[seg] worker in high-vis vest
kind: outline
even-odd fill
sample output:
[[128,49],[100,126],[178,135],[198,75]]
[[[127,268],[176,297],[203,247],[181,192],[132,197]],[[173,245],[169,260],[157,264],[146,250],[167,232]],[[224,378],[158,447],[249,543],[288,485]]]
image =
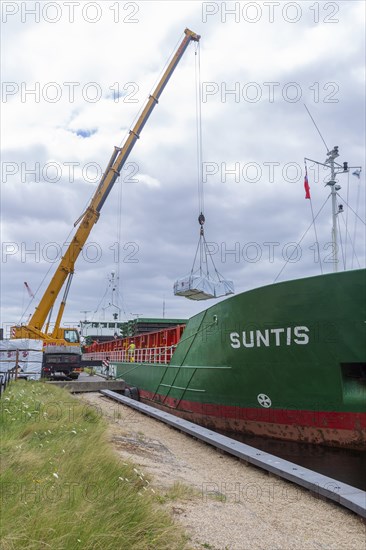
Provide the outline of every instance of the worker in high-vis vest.
[[128,349],[128,358],[129,362],[135,362],[135,349],[136,347],[133,341],[131,341],[129,346]]

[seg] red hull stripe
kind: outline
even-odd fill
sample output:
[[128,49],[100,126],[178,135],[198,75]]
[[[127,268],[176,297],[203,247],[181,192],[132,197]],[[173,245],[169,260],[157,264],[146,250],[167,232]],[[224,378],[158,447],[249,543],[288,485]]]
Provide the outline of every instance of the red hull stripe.
[[141,398],[156,401],[161,405],[166,405],[173,414],[175,409],[201,415],[252,422],[260,422],[294,426],[317,427],[324,429],[349,430],[366,430],[366,413],[342,412],[337,412],[317,410],[312,411],[306,410],[275,409],[273,408],[247,408],[223,405],[212,404],[208,404],[183,400],[179,402],[175,399],[140,389]]

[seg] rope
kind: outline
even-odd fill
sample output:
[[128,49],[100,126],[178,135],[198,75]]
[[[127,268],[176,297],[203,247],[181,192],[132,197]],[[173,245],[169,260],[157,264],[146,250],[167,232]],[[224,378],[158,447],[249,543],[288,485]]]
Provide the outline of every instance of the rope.
[[[360,188],[361,190],[360,179],[359,182],[357,192],[356,211],[357,214],[355,218],[354,228],[354,232],[353,243],[355,243],[356,239],[356,234],[357,222],[358,214],[360,199]],[[353,269],[353,262],[355,253],[354,255],[353,253],[352,258],[351,266]]]
[[[346,226],[346,235],[348,235],[352,250],[352,261],[351,268],[353,268],[354,263],[354,259],[356,259],[357,264],[360,269],[361,266],[359,260],[357,256],[355,246],[356,238],[356,234],[354,231],[354,235],[353,240],[351,237],[349,233],[347,225]],[[347,206],[355,215],[355,227],[356,229],[356,225],[357,219],[360,219],[363,224],[366,225],[364,221],[359,217],[357,213],[353,211],[353,210],[341,196],[340,196],[338,192],[337,194],[341,199]],[[359,186],[358,191],[361,190]],[[359,197],[359,192],[358,194],[358,199]],[[357,207],[358,209],[358,204]]]
[[208,266],[207,255],[211,260],[215,273],[219,281],[220,281],[224,278],[222,276],[217,269],[214,262],[211,254],[209,251],[207,243],[204,236],[203,237],[206,253],[207,269],[207,273],[209,276]]
[[[347,246],[348,226],[348,221],[349,211],[347,208],[346,217],[346,225],[345,246],[345,262],[344,267],[346,270],[347,258]],[[347,204],[349,201],[349,182],[350,184],[349,175],[349,171],[347,174]]]
[[[197,257],[198,251],[200,247],[201,243],[201,235],[199,239],[195,255],[191,271],[191,275],[193,275],[193,272]],[[200,253],[200,270],[201,268],[202,263],[201,260],[201,251]]]
[[343,244],[341,230],[340,226],[339,215],[337,217],[337,222],[339,237],[341,251],[343,263],[343,268],[345,271],[345,256]]
[[110,283],[105,290],[105,291],[100,301],[97,306],[97,307],[93,313],[92,318],[91,316],[91,321],[94,321],[95,314],[98,313],[99,309],[107,294],[109,289]]
[[304,103],[304,106],[310,117],[321,139],[322,140],[327,152],[330,150],[327,145],[316,123],[307,106]]
[[320,270],[321,274],[323,274],[323,270],[320,252],[319,243],[318,239],[317,232],[314,215],[312,201],[310,197],[310,202],[312,218],[312,222],[314,226],[314,230],[316,242],[317,251],[319,260]]
[[[354,242],[352,242],[352,240],[350,236],[349,231],[348,233],[349,241],[352,249],[353,255],[356,259],[357,264],[360,269],[361,266],[359,260],[357,256],[356,251],[354,246]],[[347,229],[346,230],[347,232]],[[352,266],[353,268],[353,265]]]
[[341,199],[344,203],[346,203],[348,208],[353,212],[357,219],[359,219],[366,227],[366,223],[352,208],[338,192],[337,194]]
[[[314,215],[312,202],[311,195],[310,196],[310,203],[312,219],[312,222],[314,226],[315,239],[318,255],[320,268],[321,274],[323,274],[323,270],[320,252],[316,226]],[[307,167],[306,158],[305,161],[305,172],[307,175]]]
[[[276,282],[291,259],[296,249],[294,249],[294,250],[283,266],[278,274],[274,280],[274,282]],[[306,230],[297,244],[300,245],[303,240],[307,234],[314,222],[312,221],[312,222]],[[314,220],[315,221],[320,214],[329,198],[330,198],[331,194],[329,194],[322,206],[315,217]]]

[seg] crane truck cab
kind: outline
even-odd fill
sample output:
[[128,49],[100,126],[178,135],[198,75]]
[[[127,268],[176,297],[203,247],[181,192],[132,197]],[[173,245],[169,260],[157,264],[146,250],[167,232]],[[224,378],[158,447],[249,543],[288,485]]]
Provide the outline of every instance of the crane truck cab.
[[61,345],[63,344],[56,345],[46,344],[44,347],[44,351],[42,369],[42,377],[50,379],[60,377],[64,377],[72,379],[77,379],[81,371],[81,362],[82,352],[80,346]]
[[80,342],[80,338],[78,330],[74,328],[63,328],[59,327],[56,334],[57,338],[54,338],[50,341],[44,341],[43,347],[44,353],[43,358],[42,377],[47,378],[55,378],[60,376],[72,379],[77,379],[81,371],[81,360],[82,352]]

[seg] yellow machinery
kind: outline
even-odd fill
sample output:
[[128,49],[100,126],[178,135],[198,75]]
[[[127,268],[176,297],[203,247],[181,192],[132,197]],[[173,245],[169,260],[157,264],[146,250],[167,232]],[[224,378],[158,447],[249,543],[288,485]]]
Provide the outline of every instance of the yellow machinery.
[[[12,327],[11,338],[22,338],[41,339],[47,347],[56,351],[56,347],[68,348],[70,354],[71,346],[80,349],[79,337],[77,329],[63,328],[60,325],[73,275],[75,263],[94,225],[98,220],[101,209],[119,175],[121,170],[151,113],[158,102],[160,96],[190,42],[199,41],[200,36],[185,28],[185,35],[158,84],[148,100],[141,114],[122,147],[115,147],[106,169],[87,209],[75,223],[78,228],[69,246],[28,324]],[[65,282],[66,285],[53,330],[49,332],[49,322],[46,321]]]

